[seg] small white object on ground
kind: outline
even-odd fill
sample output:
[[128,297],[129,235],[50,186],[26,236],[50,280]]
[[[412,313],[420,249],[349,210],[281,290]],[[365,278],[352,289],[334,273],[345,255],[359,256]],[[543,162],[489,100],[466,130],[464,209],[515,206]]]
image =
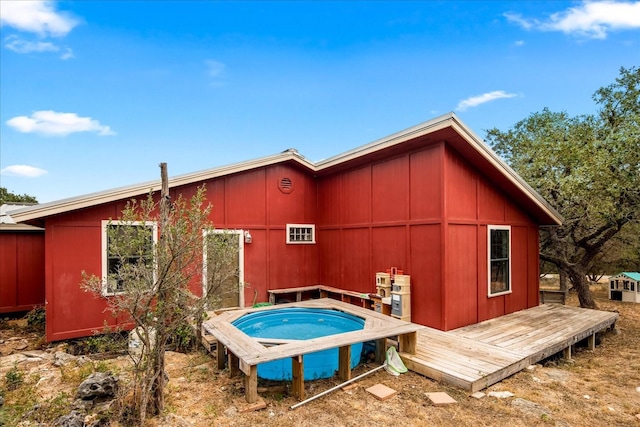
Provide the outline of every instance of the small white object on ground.
[[493,391],[488,393],[488,396],[499,398],[507,398],[515,396],[512,392],[506,391]]

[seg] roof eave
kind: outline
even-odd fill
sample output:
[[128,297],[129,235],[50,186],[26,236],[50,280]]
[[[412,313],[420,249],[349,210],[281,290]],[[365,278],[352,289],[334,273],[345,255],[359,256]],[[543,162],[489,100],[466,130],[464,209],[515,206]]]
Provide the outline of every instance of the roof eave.
[[451,121],[454,117],[454,113],[449,113],[417,125],[369,143],[332,157],[323,160],[316,163],[318,172],[338,165],[399,144],[450,126]]
[[[531,187],[475,134],[460,121],[454,113],[448,113],[433,119],[316,163],[311,162],[293,150],[287,150],[281,153],[248,161],[173,177],[169,181],[170,188],[180,186],[283,162],[294,161],[313,173],[325,171],[337,166],[435,132],[450,127],[464,139],[470,147],[520,191],[534,204],[545,219],[540,221],[540,225],[562,225],[563,217],[554,209]],[[144,183],[38,205],[12,211],[12,217],[18,222],[27,221],[113,201],[126,199],[161,189],[161,184],[159,180]]]
[[486,144],[482,139],[466,126],[453,114],[452,120],[454,129],[467,140],[472,148],[496,168],[514,185],[518,188],[547,216],[550,221],[545,225],[560,226],[564,219],[561,214],[546,202],[542,196],[527,183]]
[[[114,201],[126,199],[161,190],[161,183],[160,179],[130,186],[122,187],[42,204],[18,209],[11,212],[12,217],[17,223],[41,218]],[[176,176],[169,179],[169,187],[171,188],[245,171],[257,168],[290,161],[295,162],[315,173],[316,166],[311,162],[293,150],[288,150],[278,154],[206,170]]]

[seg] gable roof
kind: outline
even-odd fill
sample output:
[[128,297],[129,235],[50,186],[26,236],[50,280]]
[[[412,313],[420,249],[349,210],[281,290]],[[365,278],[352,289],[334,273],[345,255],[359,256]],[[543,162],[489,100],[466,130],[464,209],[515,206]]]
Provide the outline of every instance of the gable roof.
[[[561,225],[562,216],[553,208],[531,187],[453,113],[449,113],[332,157],[313,163],[293,149],[286,150],[278,154],[247,161],[173,177],[169,179],[169,187],[175,187],[233,174],[280,163],[294,163],[316,175],[325,175],[369,161],[383,158],[391,153],[403,151],[439,140],[444,140],[501,186],[505,192],[516,199],[543,225]],[[46,203],[13,211],[12,216],[16,222],[20,222],[38,219],[57,214],[119,200],[127,199],[161,189],[160,179],[143,183]]]
[[635,281],[640,281],[640,272],[622,272],[612,277],[609,279],[613,279],[618,278],[622,276],[625,276]]

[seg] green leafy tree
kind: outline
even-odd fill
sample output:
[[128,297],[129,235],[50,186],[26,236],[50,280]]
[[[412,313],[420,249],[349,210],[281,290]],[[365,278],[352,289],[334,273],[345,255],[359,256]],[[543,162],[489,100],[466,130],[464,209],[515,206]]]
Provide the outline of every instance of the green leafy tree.
[[605,275],[610,275],[618,273],[622,271],[640,271],[640,223],[634,222],[627,225],[613,238],[607,243],[595,259],[588,276],[590,281],[597,281]]
[[[214,252],[209,247],[209,253],[204,257],[205,236],[213,231],[213,225],[209,220],[211,206],[205,203],[206,188],[200,187],[189,201],[180,196],[174,201],[170,201],[165,163],[161,165],[163,187],[159,202],[154,201],[153,193],[141,201],[130,200],[116,222],[112,220],[107,228],[109,269],[106,280],[83,272],[82,287],[105,299],[114,315],[127,315],[133,324],[141,348],[132,350],[133,372],[132,389],[134,422],[144,425],[146,417],[161,414],[164,408],[165,368],[165,349],[168,343],[184,332],[185,324],[198,325],[197,330],[206,316],[206,310],[223,299],[228,282],[223,274],[216,275],[216,263],[224,263],[235,256],[224,251],[234,251],[231,245]],[[209,265],[207,279],[203,282],[202,275],[204,258]],[[153,227],[157,223],[159,238],[155,242]],[[203,289],[204,298],[197,296],[193,289]],[[224,274],[233,274],[226,269]]]
[[18,202],[27,203],[38,203],[36,198],[32,196],[26,194],[18,195],[20,194],[15,194],[9,191],[4,187],[0,187],[0,205],[8,203],[14,203]]
[[488,142],[517,172],[564,216],[563,226],[543,228],[541,232],[541,260],[555,265],[562,274],[566,274],[576,290],[582,307],[597,308],[592,297],[587,277],[605,250],[612,248],[616,237],[627,228],[635,226],[640,219],[640,79],[640,67],[627,68],[621,68],[620,75],[614,83],[596,91],[593,98],[599,108],[598,114],[573,117],[564,112],[553,112],[547,109],[530,115],[505,132],[494,128],[488,131]]

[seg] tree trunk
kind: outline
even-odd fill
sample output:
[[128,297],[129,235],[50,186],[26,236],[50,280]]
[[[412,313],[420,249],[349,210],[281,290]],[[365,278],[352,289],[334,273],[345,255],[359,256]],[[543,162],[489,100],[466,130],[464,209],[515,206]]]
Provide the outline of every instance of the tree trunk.
[[559,278],[560,290],[566,292],[568,291],[567,282],[568,276],[565,270],[561,269],[559,271]]
[[151,410],[153,417],[161,414],[164,408],[165,369],[164,371],[165,355],[164,345],[162,345],[157,348],[157,353],[155,363],[155,370],[154,368],[155,377],[151,393]]
[[591,294],[589,286],[589,282],[587,278],[586,273],[577,268],[572,268],[568,273],[574,288],[576,289],[580,304],[582,308],[598,309],[597,305]]

